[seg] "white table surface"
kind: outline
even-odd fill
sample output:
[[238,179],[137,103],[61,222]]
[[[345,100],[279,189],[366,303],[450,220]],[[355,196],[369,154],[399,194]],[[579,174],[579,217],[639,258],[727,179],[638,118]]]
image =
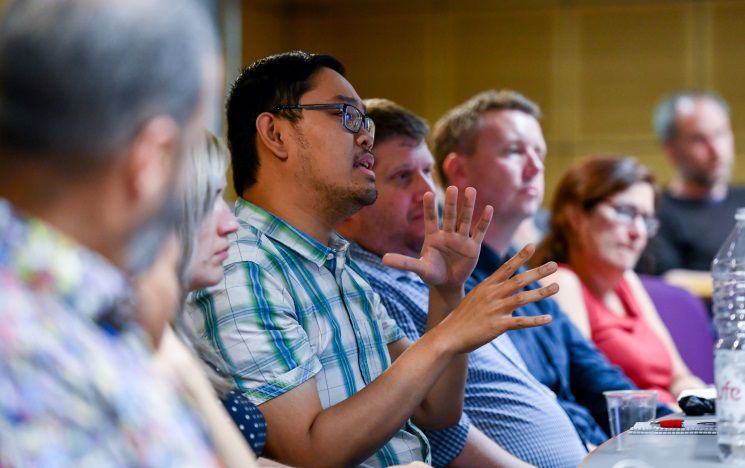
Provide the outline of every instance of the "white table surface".
[[[658,467],[671,468],[675,467],[708,468],[721,468],[725,465],[719,461],[716,435],[674,434],[632,434],[625,432],[594,449],[583,461],[580,466],[584,468],[641,468]],[[694,420],[702,418],[686,417],[686,420]],[[704,419],[711,419],[710,415]]]

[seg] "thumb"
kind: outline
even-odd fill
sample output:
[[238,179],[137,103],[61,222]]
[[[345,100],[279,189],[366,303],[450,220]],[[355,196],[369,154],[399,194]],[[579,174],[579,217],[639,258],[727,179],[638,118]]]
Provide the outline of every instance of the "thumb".
[[421,259],[417,259],[407,256],[395,253],[388,253],[383,256],[382,260],[385,265],[394,268],[409,271],[421,276],[424,271],[424,266]]

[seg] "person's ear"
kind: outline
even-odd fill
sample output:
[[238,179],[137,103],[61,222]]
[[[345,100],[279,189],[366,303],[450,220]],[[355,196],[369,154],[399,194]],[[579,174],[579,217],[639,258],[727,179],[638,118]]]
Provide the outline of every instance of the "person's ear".
[[179,126],[171,117],[163,116],[157,116],[146,123],[138,133],[130,148],[128,156],[125,161],[127,168],[128,182],[133,200],[144,201],[146,205],[157,204],[163,197],[175,178],[175,172],[180,165],[181,135]]
[[468,185],[466,179],[465,161],[463,160],[463,156],[455,152],[451,152],[443,159],[442,169],[446,180],[442,181],[444,186],[453,185],[457,187],[464,187]]
[[256,127],[259,140],[274,156],[282,160],[286,160],[288,156],[287,145],[287,121],[282,119],[278,119],[276,115],[268,112],[262,112],[256,119]]

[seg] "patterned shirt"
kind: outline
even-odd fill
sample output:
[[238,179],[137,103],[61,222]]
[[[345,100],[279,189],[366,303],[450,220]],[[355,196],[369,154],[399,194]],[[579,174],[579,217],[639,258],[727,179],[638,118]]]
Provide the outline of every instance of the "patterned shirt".
[[155,371],[151,349],[146,342],[144,332],[131,321],[127,300],[130,291],[125,277],[103,258],[64,237],[42,222],[16,213],[9,203],[0,199],[0,466],[215,466],[216,462],[201,427],[174,387]]
[[241,391],[233,390],[220,400],[224,407],[257,457],[262,455],[266,440],[267,431],[265,419],[260,410],[252,403],[247,398]]
[[[541,467],[561,467],[576,466],[587,453],[571,421],[559,405],[554,394],[532,376],[518,352],[506,334],[470,354],[464,404],[464,414],[459,424],[445,430],[426,433],[432,445],[434,466],[444,466],[460,454],[465,443],[470,422],[499,445],[519,458]],[[379,293],[386,308],[411,340],[416,340],[424,332],[427,320],[428,287],[416,274],[384,266],[380,257],[363,249],[353,242],[349,250],[367,276],[374,289]]]
[[[348,256],[348,243],[337,235],[325,246],[263,209],[239,198],[234,208],[240,229],[233,236],[225,266],[225,280],[216,287],[196,292],[191,313],[197,327],[224,360],[238,387],[257,405],[290,391],[314,377],[322,408],[328,408],[354,395],[382,373],[391,364],[386,344],[402,339],[403,335],[380,303],[380,299]],[[430,458],[426,437],[408,421],[387,444],[365,462],[363,466],[385,466]]]

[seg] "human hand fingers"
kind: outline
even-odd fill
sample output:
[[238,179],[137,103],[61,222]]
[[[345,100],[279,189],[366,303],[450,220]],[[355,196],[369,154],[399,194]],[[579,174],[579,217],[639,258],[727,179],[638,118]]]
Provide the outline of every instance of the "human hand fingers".
[[559,290],[559,286],[556,282],[551,284],[538,288],[520,292],[500,299],[498,298],[493,298],[492,301],[500,301],[500,306],[505,313],[511,313],[516,309],[530,303],[538,301],[556,294]]
[[497,270],[484,280],[483,280],[479,286],[483,285],[498,284],[504,282],[513,275],[515,271],[531,257],[535,250],[534,244],[527,244],[522,248],[512,257],[508,260]]
[[472,220],[476,197],[476,191],[473,187],[469,187],[464,190],[464,200],[459,217],[457,231],[461,236],[469,237],[471,232],[471,226]]
[[514,316],[510,317],[508,323],[506,324],[505,331],[536,327],[546,325],[552,321],[552,316],[547,314],[546,315],[534,316]]
[[425,230],[425,236],[432,234],[438,231],[438,218],[436,198],[433,192],[426,192],[423,197],[424,224]]
[[558,269],[558,266],[555,262],[551,261],[540,266],[513,276],[510,278],[500,283],[489,285],[494,288],[494,292],[497,297],[506,297],[545,277],[550,275]]
[[550,315],[534,316],[513,316],[512,312],[517,308],[553,295],[559,290],[558,285],[554,283],[547,286],[522,292],[505,297],[495,296],[490,288],[474,289],[464,298],[453,312],[442,324],[458,333],[449,331],[444,334],[451,339],[451,347],[458,352],[469,352],[490,341],[509,330],[539,326],[549,323],[552,319]]
[[382,260],[384,265],[394,268],[413,272],[421,276],[424,272],[424,266],[419,258],[418,259],[404,255],[395,253],[388,253],[383,256]]
[[443,215],[442,230],[446,232],[454,232],[455,230],[457,215],[457,209],[458,189],[454,186],[448,186],[445,192],[445,197],[443,209]]
[[491,205],[487,205],[484,209],[477,225],[474,230],[473,235],[473,239],[480,244],[482,243],[485,236],[487,230],[490,224],[493,214],[493,208]]

